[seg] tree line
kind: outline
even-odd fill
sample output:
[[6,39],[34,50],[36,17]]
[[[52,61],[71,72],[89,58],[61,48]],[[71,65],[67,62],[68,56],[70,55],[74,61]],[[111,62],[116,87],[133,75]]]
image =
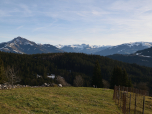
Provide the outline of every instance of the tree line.
[[[16,75],[20,77],[20,84],[27,85],[41,85],[46,82],[47,83],[55,82],[55,80],[51,79],[48,78],[47,75],[54,74],[57,76],[61,76],[64,77],[65,81],[71,85],[74,85],[76,77],[81,76],[81,77],[83,81],[83,85],[81,86],[89,87],[93,85],[94,84],[98,84],[97,80],[95,81],[96,83],[93,82],[94,78],[95,70],[99,71],[100,72],[98,76],[100,75],[101,77],[102,78],[98,80],[101,80],[103,79],[109,83],[110,83],[111,89],[113,84],[112,80],[118,79],[119,80],[124,80],[118,75],[113,75],[119,73],[125,77],[127,74],[126,83],[128,84],[132,82],[132,85],[137,85],[141,83],[145,83],[147,87],[151,90],[152,90],[151,84],[152,80],[152,68],[141,66],[135,64],[131,64],[125,63],[110,59],[109,58],[97,55],[90,55],[79,53],[56,53],[40,54],[36,54],[32,55],[8,53],[0,52],[0,57],[3,62],[3,67],[2,69],[6,70],[8,67],[17,69]],[[97,85],[98,87],[102,87],[104,86],[101,82],[101,85]],[[37,74],[41,76],[41,78],[37,78]],[[97,65],[100,69],[95,69]],[[119,81],[117,82],[121,82],[123,81]],[[116,67],[119,66],[119,68]]]

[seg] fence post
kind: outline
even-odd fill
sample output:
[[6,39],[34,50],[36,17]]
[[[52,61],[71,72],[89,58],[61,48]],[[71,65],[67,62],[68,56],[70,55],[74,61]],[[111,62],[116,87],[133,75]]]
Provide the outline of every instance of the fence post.
[[135,105],[134,114],[136,114],[136,88],[135,91]]
[[[116,105],[118,102],[118,108],[119,106],[121,110],[122,109],[123,114],[125,114],[129,112],[129,114],[131,114],[131,96],[133,100],[135,95],[135,101],[134,114],[136,114],[137,110],[136,111],[137,107],[137,102],[138,98],[137,100],[138,97],[143,95],[143,108],[141,112],[143,114],[144,114],[145,106],[145,96],[149,94],[149,92],[144,90],[138,89],[132,87],[130,88],[126,87],[126,88],[123,86],[119,86],[121,85],[117,86],[115,84],[114,89],[113,100],[114,98]],[[132,92],[132,96],[131,93],[130,94],[130,96],[128,96],[129,93],[128,92]],[[129,108],[128,110],[128,105],[127,103],[129,100]],[[133,103],[132,105],[134,105]]]
[[116,105],[117,97],[117,86],[115,86],[115,103]]
[[122,112],[124,112],[124,91],[122,94]]
[[114,89],[113,100],[115,99],[115,90],[116,86],[115,84]]
[[130,114],[130,110],[131,104],[131,93],[130,95],[129,106],[129,114]]
[[117,87],[119,87],[118,90],[118,105],[119,107],[120,97],[120,85]]
[[143,98],[143,113],[141,114],[144,114],[145,104],[145,95]]
[[122,98],[122,92],[121,90],[120,99],[120,108],[121,110],[121,106]]
[[127,88],[127,98],[128,96],[128,86]]
[[117,103],[119,103],[119,86],[117,86]]
[[127,93],[123,92],[123,107],[122,108],[123,114],[126,114],[126,94]]

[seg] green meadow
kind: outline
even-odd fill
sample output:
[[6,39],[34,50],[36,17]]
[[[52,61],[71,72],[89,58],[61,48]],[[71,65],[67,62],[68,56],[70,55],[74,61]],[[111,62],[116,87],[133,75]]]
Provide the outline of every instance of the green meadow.
[[56,114],[54,113],[61,114],[116,114],[121,113],[114,101],[112,99],[113,94],[113,90],[107,89],[96,88],[80,87],[65,87],[61,88],[57,87],[43,87],[33,88],[27,87],[29,88],[18,88],[10,90],[1,90],[0,93],[0,113],[3,114]]
[[[78,87],[61,87],[63,88],[57,87],[41,87],[33,88],[30,87],[26,88],[19,88],[8,90],[0,90],[0,114],[122,114],[121,110],[112,98],[113,98],[113,90],[109,89],[101,88]],[[152,112],[152,97],[150,97],[146,96],[145,101],[145,114],[151,114]],[[143,97],[137,97],[137,114],[142,112],[142,103]],[[131,113],[134,113],[134,99],[132,96],[131,105]]]
[[[19,88],[8,90],[0,90],[0,114],[122,114],[122,112],[120,108],[115,103],[113,99],[113,90],[109,89],[101,88],[78,87],[61,87],[63,88],[57,87],[41,87],[33,88],[29,87],[27,88]],[[152,97],[150,97],[146,96],[145,101],[145,114],[151,114],[152,112]],[[143,97],[137,97],[137,114],[142,112],[142,103]],[[132,98],[131,103],[131,113],[133,114],[134,112],[134,98]]]

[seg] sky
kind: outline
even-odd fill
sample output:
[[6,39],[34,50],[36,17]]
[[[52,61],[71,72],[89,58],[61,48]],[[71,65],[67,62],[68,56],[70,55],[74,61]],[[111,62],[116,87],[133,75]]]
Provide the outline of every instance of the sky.
[[29,40],[37,43],[57,45],[60,44],[64,45],[81,44],[86,43],[84,44],[97,45],[116,45],[124,43],[143,41],[146,42],[152,42],[152,0],[0,0],[0,42],[6,42],[11,40],[16,37],[20,36]]

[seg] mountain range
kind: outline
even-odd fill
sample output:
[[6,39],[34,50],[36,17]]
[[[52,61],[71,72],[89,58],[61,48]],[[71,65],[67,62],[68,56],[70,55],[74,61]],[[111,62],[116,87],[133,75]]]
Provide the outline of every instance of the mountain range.
[[70,45],[58,45],[54,46],[50,44],[38,44],[32,41],[30,41],[26,39],[19,36],[20,37],[15,38],[12,40],[8,42],[0,43],[0,51],[5,52],[17,53],[22,54],[29,54],[54,53],[72,52],[77,53],[93,54],[96,55],[105,56],[112,59],[124,62],[130,63],[134,63],[145,66],[152,67],[152,42],[141,42],[127,43],[115,46],[106,46],[94,45],[84,44],[78,45],[80,44]]
[[59,45],[55,46],[66,52],[73,52],[80,53],[93,54],[97,52],[105,49],[110,47],[112,46],[106,46],[102,45],[104,46],[96,45],[83,44],[79,45],[80,44],[76,44],[74,45]]
[[19,36],[20,37],[15,38],[12,40],[8,42],[0,43],[0,51],[7,52],[17,53],[24,54],[29,54],[46,53],[56,53],[69,52],[82,53],[89,54],[93,54],[97,55],[106,56],[116,54],[132,54],[136,52],[137,51],[145,49],[152,47],[152,42],[141,42],[127,43],[119,45],[113,46],[107,45],[105,46],[84,44],[78,45],[80,44],[68,45],[58,45],[54,46],[50,44],[38,44],[32,41],[30,41],[26,39]]
[[75,45],[58,45],[55,47],[57,47],[66,52],[73,52],[80,53],[93,54],[97,55],[106,56],[116,54],[131,54],[136,52],[137,51],[152,47],[152,42],[135,42],[131,43],[125,43],[120,45],[114,46],[109,46],[111,45],[105,46],[101,46],[93,45],[85,44],[77,45],[79,44]]
[[136,52],[137,51],[152,47],[152,42],[135,42],[131,43],[127,43],[115,46],[110,47],[95,53],[93,53],[97,55],[106,56],[116,54],[131,54]]

